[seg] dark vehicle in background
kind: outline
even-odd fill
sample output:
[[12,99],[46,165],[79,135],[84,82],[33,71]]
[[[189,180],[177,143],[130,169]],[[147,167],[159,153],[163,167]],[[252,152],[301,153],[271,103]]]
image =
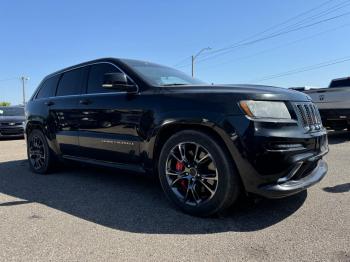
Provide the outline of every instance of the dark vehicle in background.
[[312,99],[314,103],[318,106],[322,120],[324,126],[331,129],[338,130],[346,129],[350,132],[350,77],[341,78],[332,80],[328,88],[310,89],[309,90],[298,88],[292,88],[295,90],[301,91],[309,95]]
[[34,172],[44,174],[50,172],[58,160],[70,160],[151,174],[157,174],[166,196],[182,210],[193,215],[208,216],[226,209],[235,202],[240,194],[244,192],[272,198],[280,198],[300,192],[320,181],[327,173],[327,165],[322,158],[328,151],[328,141],[318,111],[307,95],[287,89],[264,86],[242,85],[210,85],[190,77],[175,69],[151,63],[134,60],[107,58],[84,63],[55,72],[44,79],[28,103],[26,110],[26,135],[29,165]]
[[24,126],[25,122],[24,107],[22,106],[9,106],[5,107],[0,107],[0,138],[19,137],[23,137],[24,135]]

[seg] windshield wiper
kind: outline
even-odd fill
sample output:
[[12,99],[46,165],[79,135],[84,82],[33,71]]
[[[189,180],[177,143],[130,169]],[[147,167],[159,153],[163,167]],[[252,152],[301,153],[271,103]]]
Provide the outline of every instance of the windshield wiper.
[[187,84],[179,83],[174,83],[170,84],[164,84],[160,86],[174,86],[185,85]]

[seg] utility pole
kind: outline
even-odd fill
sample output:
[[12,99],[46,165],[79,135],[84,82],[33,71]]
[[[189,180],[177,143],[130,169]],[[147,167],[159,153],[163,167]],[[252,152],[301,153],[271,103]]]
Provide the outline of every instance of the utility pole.
[[195,61],[196,59],[202,52],[207,51],[212,49],[211,47],[207,47],[202,49],[195,55],[193,55],[191,56],[192,62],[192,77],[194,77],[194,73]]
[[28,78],[30,77],[22,76],[20,78],[21,82],[22,80],[22,85],[23,99],[23,103],[24,107],[26,103],[25,92],[25,82],[30,79]]
[[192,61],[192,66],[191,69],[192,67],[191,75],[193,79],[194,76],[194,64],[195,60],[194,62],[195,58],[193,54],[191,57]]

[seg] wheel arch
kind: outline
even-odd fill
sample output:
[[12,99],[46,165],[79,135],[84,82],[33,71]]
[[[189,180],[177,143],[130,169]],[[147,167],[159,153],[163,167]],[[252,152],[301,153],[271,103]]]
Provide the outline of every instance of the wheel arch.
[[37,121],[28,121],[26,124],[25,131],[26,141],[27,141],[30,134],[33,130],[40,130],[44,135],[46,139],[50,149],[56,154],[59,155],[60,153],[60,151],[55,139],[51,137],[53,135],[51,134],[50,136],[50,134],[47,127],[41,122]]
[[26,123],[25,130],[25,135],[28,137],[33,130],[36,129],[37,129],[41,131],[45,134],[43,125],[41,123],[37,122],[30,121]]
[[216,125],[207,125],[199,123],[187,123],[177,122],[173,123],[167,124],[161,127],[157,133],[154,144],[153,149],[153,156],[152,154],[153,162],[153,171],[157,173],[158,162],[161,150],[168,138],[177,133],[184,130],[193,130],[197,131],[202,132],[214,138],[221,146],[226,152],[232,161],[236,171],[240,177],[236,162],[236,157],[237,151],[233,142],[228,135],[223,129]]

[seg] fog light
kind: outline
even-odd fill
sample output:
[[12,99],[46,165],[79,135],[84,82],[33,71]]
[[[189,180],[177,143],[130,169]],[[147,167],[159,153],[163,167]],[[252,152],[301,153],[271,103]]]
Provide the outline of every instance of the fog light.
[[300,150],[304,150],[305,148],[303,144],[299,143],[292,143],[290,144],[270,144],[268,151],[287,151]]
[[276,148],[283,149],[298,148],[303,147],[303,145],[299,143],[297,144],[279,144],[275,145]]

